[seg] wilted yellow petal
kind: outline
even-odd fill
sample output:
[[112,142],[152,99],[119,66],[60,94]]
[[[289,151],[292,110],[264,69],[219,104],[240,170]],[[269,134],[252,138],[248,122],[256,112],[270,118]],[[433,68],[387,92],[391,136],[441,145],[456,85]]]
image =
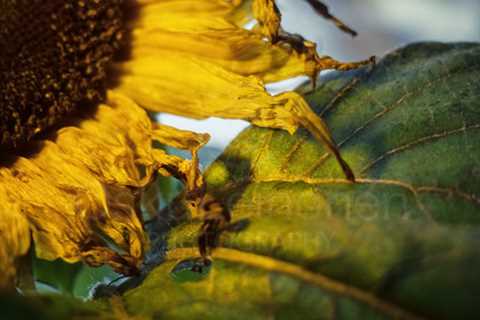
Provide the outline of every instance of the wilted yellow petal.
[[207,0],[176,0],[164,1],[160,0],[148,1],[142,1],[134,4],[134,9],[138,11],[136,17],[131,22],[130,28],[137,28],[160,29],[167,31],[184,32],[196,32],[200,30],[208,30],[219,29],[230,26],[232,21],[227,18],[233,14],[238,5],[237,1]]
[[[253,3],[255,15],[260,24],[260,33],[243,29],[231,21],[226,13],[237,12],[244,12],[245,16],[250,10],[249,2],[244,2],[238,7],[232,4],[227,4],[223,1],[196,1],[194,5],[189,1],[154,2],[139,10],[139,16],[131,26],[132,31],[132,45],[131,56],[133,60],[148,57],[162,59],[164,50],[186,54],[209,61],[235,73],[243,75],[253,75],[267,82],[274,82],[305,74],[315,80],[320,70],[333,69],[345,70],[358,67],[365,63],[343,64],[329,58],[325,59],[317,55],[315,43],[302,40],[294,46],[290,43],[291,37],[273,44],[265,40],[265,36],[277,39],[280,31],[280,16],[273,1],[260,0]],[[287,35],[283,31],[282,36]]]
[[[115,89],[127,95],[146,108],[157,111],[167,112],[200,119],[213,116],[217,117],[248,120],[252,123],[260,126],[283,129],[293,133],[300,126],[304,126],[308,122],[308,129],[318,138],[328,142],[329,150],[335,150],[334,144],[326,127],[323,123],[311,110],[302,97],[293,92],[272,96],[265,91],[262,83],[255,77],[246,77],[235,74],[209,62],[165,51],[162,60],[153,59],[149,57],[124,64],[121,71],[124,75]],[[352,174],[342,159],[341,163],[348,175]],[[142,86],[135,85],[142,82]],[[340,157],[336,151],[335,156]]]
[[252,7],[254,17],[256,18],[258,23],[257,30],[263,35],[276,42],[278,38],[281,27],[281,15],[277,6],[274,0],[254,0]]
[[209,134],[201,134],[175,128],[167,125],[155,124],[154,126],[153,135],[154,139],[162,144],[176,148],[190,151],[192,155],[192,160],[188,161],[178,158],[175,160],[175,156],[169,156],[173,161],[182,161],[172,167],[177,171],[171,174],[184,182],[188,193],[197,193],[202,191],[203,185],[203,178],[198,169],[199,165],[198,150],[207,143],[210,138]]
[[[155,172],[182,176],[184,181],[192,186],[201,187],[202,182],[196,167],[197,163],[168,155],[161,150],[151,149],[152,140],[168,141],[169,137],[175,138],[171,144],[194,152],[208,140],[208,135],[198,135],[161,126],[153,127],[145,111],[126,98],[110,92],[107,104],[100,105],[91,117],[82,120],[78,126],[61,129],[51,141],[44,141],[36,153],[11,159],[11,162],[0,167],[0,236],[2,240],[0,247],[1,267],[9,271],[16,256],[24,254],[29,247],[30,231],[35,242],[36,253],[41,258],[52,260],[61,258],[69,262],[83,260],[92,265],[109,264],[119,272],[130,274],[138,269],[147,245],[140,214],[137,210],[140,192],[136,192],[150,182]],[[114,244],[120,251],[110,248],[109,243]]]
[[30,232],[28,223],[24,216],[18,214],[17,204],[2,201],[0,208],[5,210],[0,211],[1,215],[0,226],[0,288],[7,286],[9,287],[13,287],[16,273],[15,263],[17,257],[26,254],[30,246]]

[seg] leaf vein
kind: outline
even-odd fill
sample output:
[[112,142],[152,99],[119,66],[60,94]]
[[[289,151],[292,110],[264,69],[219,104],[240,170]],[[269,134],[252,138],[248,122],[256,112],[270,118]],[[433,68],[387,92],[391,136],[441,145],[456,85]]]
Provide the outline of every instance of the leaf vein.
[[[345,179],[331,178],[314,178],[303,176],[305,177],[277,176],[273,176],[266,178],[258,179],[250,182],[260,183],[279,182],[285,182],[294,183],[301,182],[312,185],[349,185],[362,184],[395,186],[400,187],[409,191],[417,198],[419,193],[439,193],[451,195],[454,195],[467,201],[472,202],[480,206],[480,196],[472,194],[450,187],[426,186],[416,186],[399,180],[385,179],[380,179],[358,178],[354,184],[349,180]],[[427,210],[422,206],[419,208],[423,211]]]
[[361,170],[361,174],[365,173],[381,162],[384,161],[391,156],[413,148],[424,143],[445,138],[449,136],[454,135],[461,133],[465,133],[466,131],[471,130],[480,129],[480,124],[474,124],[476,125],[464,126],[453,130],[440,132],[419,138],[390,150],[389,150],[365,166]]
[[[425,319],[390,302],[383,300],[371,293],[330,278],[322,274],[315,273],[295,264],[266,256],[241,250],[222,247],[217,249],[212,253],[212,257],[218,259],[230,262],[239,263],[272,272],[288,275],[335,294],[336,295],[346,297],[357,301],[367,305],[374,309],[395,319]],[[177,260],[198,255],[198,248],[177,248],[168,252],[167,260]]]
[[251,174],[255,174],[255,169],[257,168],[259,160],[260,160],[262,156],[266,151],[270,145],[271,142],[273,138],[273,136],[275,132],[274,130],[271,130],[268,134],[259,150],[258,151],[256,155],[254,161],[253,159],[252,164],[250,172]]
[[[406,90],[404,94],[391,105],[388,107],[384,107],[383,110],[377,113],[363,124],[354,130],[345,138],[338,144],[339,149],[343,146],[376,121],[382,118],[387,114],[396,109],[401,105],[408,99],[418,94],[422,94],[426,89],[431,87],[435,84],[439,82],[444,81],[452,76],[456,73],[447,72],[447,73],[440,76],[436,79],[428,81],[422,86],[415,90],[411,91]],[[310,176],[323,164],[325,160],[329,158],[330,154],[325,152],[314,165],[307,171],[307,175]],[[378,100],[374,100],[373,102],[378,104]]]

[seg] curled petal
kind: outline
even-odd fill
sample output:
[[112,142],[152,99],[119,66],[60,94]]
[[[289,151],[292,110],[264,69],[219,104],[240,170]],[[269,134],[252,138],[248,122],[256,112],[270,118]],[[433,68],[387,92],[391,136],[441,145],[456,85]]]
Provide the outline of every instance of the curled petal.
[[[185,182],[200,188],[203,181],[199,176],[197,163],[169,155],[162,151],[152,148],[152,141],[175,138],[174,144],[194,152],[208,140],[208,136],[181,131],[159,126],[154,128],[146,112],[126,97],[110,92],[107,103],[99,106],[92,116],[79,120],[79,125],[63,128],[53,137],[38,144],[34,153],[7,159],[0,168],[0,210],[2,217],[0,224],[0,245],[1,269],[10,272],[4,276],[10,278],[14,275],[13,263],[16,257],[26,253],[29,246],[30,232],[34,240],[36,252],[40,258],[51,260],[61,258],[69,262],[83,261],[95,266],[109,263],[118,273],[131,274],[138,272],[145,251],[148,247],[148,241],[144,232],[138,203],[142,188],[152,180],[157,173],[168,175],[172,172],[183,174]],[[4,286],[7,280],[1,278],[0,285]]]

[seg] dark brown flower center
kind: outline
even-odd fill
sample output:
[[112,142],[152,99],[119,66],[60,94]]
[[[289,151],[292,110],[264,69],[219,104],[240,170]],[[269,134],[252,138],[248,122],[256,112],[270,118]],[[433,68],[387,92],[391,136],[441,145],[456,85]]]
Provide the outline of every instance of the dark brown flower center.
[[0,0],[0,148],[14,148],[28,141],[36,134],[57,123],[84,102],[98,102],[104,97],[106,72],[107,65],[120,45],[122,34],[122,0]]

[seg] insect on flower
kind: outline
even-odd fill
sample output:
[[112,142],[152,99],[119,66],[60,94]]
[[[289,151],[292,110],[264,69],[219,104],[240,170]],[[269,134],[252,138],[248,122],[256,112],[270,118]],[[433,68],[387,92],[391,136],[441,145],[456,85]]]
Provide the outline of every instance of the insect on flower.
[[[222,216],[228,216],[205,198],[203,180],[198,168],[197,152],[209,139],[208,135],[181,130],[152,122],[146,112],[166,112],[198,119],[214,117],[246,120],[257,126],[282,129],[292,133],[303,126],[335,156],[347,179],[354,181],[354,173],[341,156],[326,125],[310,108],[303,98],[295,92],[286,92],[273,96],[266,92],[263,84],[307,74],[314,84],[319,72],[326,69],[347,70],[370,64],[372,60],[343,64],[331,58],[317,55],[315,43],[281,29],[281,14],[273,0],[78,0],[72,1],[0,0],[0,216],[0,286],[8,285],[15,277],[15,259],[25,254],[30,246],[30,235],[34,242],[37,256],[50,260],[61,258],[69,262],[84,261],[93,266],[108,264],[123,274],[138,273],[148,243],[138,205],[143,190],[158,174],[177,177],[185,183],[187,196],[202,209],[206,203]],[[346,32],[355,35],[354,31],[330,14],[326,6],[315,0],[308,0],[313,9]],[[191,162],[152,146],[153,141],[192,152]],[[203,230],[216,231],[223,222],[209,215]],[[242,27],[253,18],[257,23],[252,31]],[[204,256],[211,241],[201,241]],[[108,246],[109,241],[122,250],[117,251]]]

